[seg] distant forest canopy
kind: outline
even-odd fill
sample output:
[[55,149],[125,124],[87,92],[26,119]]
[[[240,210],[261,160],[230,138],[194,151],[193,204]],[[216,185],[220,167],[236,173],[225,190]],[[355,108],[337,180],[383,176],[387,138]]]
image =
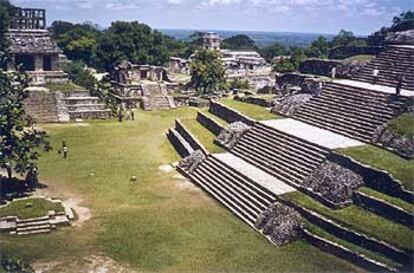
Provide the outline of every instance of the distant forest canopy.
[[[137,64],[166,65],[171,56],[187,58],[199,48],[201,43],[200,32],[192,33],[187,40],[178,40],[162,33],[143,23],[118,21],[112,23],[109,28],[103,29],[96,25],[89,22],[78,24],[62,21],[54,21],[49,28],[67,57],[71,60],[81,62],[102,71],[108,71],[125,59]],[[258,45],[252,37],[241,33],[229,37],[223,40],[222,47],[234,50],[257,50],[269,63],[277,56],[292,55],[292,61],[284,61],[287,68],[297,65],[303,58],[327,58],[330,48],[338,46],[350,46],[383,45],[387,32],[414,28],[414,12],[408,11],[393,18],[391,27],[385,27],[366,38],[355,36],[351,31],[341,30],[336,36],[330,37],[320,36],[315,38],[306,46],[292,46],[278,42],[265,46]],[[1,18],[0,26],[4,28],[13,9],[8,0],[0,0],[0,14],[5,14]],[[304,37],[309,34],[290,34]]]

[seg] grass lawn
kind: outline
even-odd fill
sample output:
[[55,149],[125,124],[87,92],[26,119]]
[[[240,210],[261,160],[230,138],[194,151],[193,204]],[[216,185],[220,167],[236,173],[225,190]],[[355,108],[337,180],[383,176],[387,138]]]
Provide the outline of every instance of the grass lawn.
[[181,120],[183,124],[200,143],[211,153],[223,153],[224,149],[214,143],[214,139],[217,137],[194,118],[189,118],[191,119],[185,119]]
[[[16,216],[20,219],[24,219],[31,218],[46,216],[49,210],[53,210],[56,212],[60,212],[64,211],[62,204],[58,203],[54,203],[44,199],[40,198],[31,198],[29,199],[21,200],[17,200],[10,203],[5,206],[0,208],[0,217],[9,216]],[[27,203],[31,203],[31,207],[26,207]]]
[[72,82],[69,82],[64,84],[52,83],[48,83],[43,86],[47,88],[52,92],[59,91],[65,92],[66,91],[85,91],[87,90],[83,87],[76,84]]
[[[179,160],[178,156],[165,135],[167,129],[173,126],[175,118],[195,118],[196,110],[191,108],[181,108],[176,110],[147,112],[140,111],[136,112],[136,121],[119,123],[113,120],[90,122],[88,127],[71,124],[42,125],[50,134],[54,150],[40,158],[40,181],[47,184],[49,193],[64,199],[80,199],[80,206],[90,208],[92,218],[81,225],[57,230],[49,234],[26,237],[15,237],[2,234],[0,238],[1,251],[4,255],[21,256],[31,262],[50,262],[53,267],[48,272],[84,272],[89,258],[98,255],[111,258],[125,269],[141,272],[321,272],[337,272],[362,271],[346,262],[324,253],[302,241],[298,241],[282,248],[277,248],[196,187],[177,176],[176,171],[166,172],[158,167]],[[64,160],[56,152],[64,137],[69,147],[68,159]],[[137,181],[129,181],[132,174],[138,177]],[[125,272],[120,269],[107,272]]]
[[406,113],[388,122],[388,126],[390,130],[400,135],[402,135],[410,138],[414,136],[414,114],[410,113]]
[[272,113],[270,113],[269,109],[256,105],[237,101],[231,98],[227,98],[219,101],[221,103],[232,108],[253,119],[258,120],[267,120],[280,118],[278,116]]
[[413,192],[414,188],[414,159],[408,160],[403,158],[391,152],[381,148],[375,146],[369,145],[365,145],[352,148],[342,149],[338,150],[339,153],[350,156],[360,162],[371,166],[380,169],[385,170],[389,172],[397,179],[402,183],[404,188]]
[[348,58],[343,61],[348,62],[350,62],[355,60],[356,61],[362,61],[366,62],[370,61],[375,58],[375,55],[370,55],[363,54],[359,55],[356,55]]
[[354,230],[384,241],[401,248],[413,249],[412,240],[414,234],[412,230],[404,226],[378,216],[359,207],[354,205],[351,205],[343,209],[333,210],[326,207],[320,203],[300,192],[294,192],[283,195],[282,198],[292,201],[318,213],[334,220],[341,224]]

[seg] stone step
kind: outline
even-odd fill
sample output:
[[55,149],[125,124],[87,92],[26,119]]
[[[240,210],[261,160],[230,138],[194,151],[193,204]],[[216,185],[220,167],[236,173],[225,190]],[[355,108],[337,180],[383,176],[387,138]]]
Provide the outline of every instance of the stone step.
[[340,134],[359,140],[365,142],[370,142],[372,137],[373,136],[369,135],[351,130],[352,129],[337,127],[330,123],[324,122],[320,120],[307,116],[295,116],[294,118],[298,120],[315,126],[321,128]]
[[261,199],[264,204],[270,204],[274,203],[275,199],[273,194],[267,189],[256,183],[246,176],[233,168],[229,166],[217,159],[213,156],[211,156],[210,159],[221,171],[227,174],[231,173],[231,177],[232,177],[235,183],[239,183],[249,191],[259,199]]
[[42,220],[26,222],[17,222],[16,225],[18,228],[31,227],[29,226],[45,225],[50,224],[49,219],[49,218],[46,220]]
[[21,223],[25,223],[39,221],[44,221],[49,220],[49,216],[43,216],[41,217],[31,218],[21,219],[17,220],[17,224]]
[[253,216],[257,217],[267,207],[259,203],[250,196],[244,192],[239,188],[237,184],[233,183],[232,179],[227,177],[222,176],[219,172],[215,171],[209,164],[208,162],[204,162],[206,163],[201,165],[197,170],[198,172],[202,172],[218,185],[223,189],[225,189],[228,193],[230,195],[241,203],[248,208],[248,210]]
[[279,139],[283,139],[289,142],[291,146],[295,146],[304,150],[311,155],[313,155],[318,157],[321,155],[326,155],[330,153],[331,152],[327,149],[322,147],[315,144],[288,134],[271,127],[266,125],[262,123],[256,123],[255,127],[262,131],[266,132]]
[[275,148],[276,145],[273,145],[262,138],[255,138],[251,135],[246,135],[240,142],[247,146],[251,145],[256,148],[264,152],[268,152],[269,156],[273,158],[277,162],[279,161],[281,165],[287,165],[288,168],[293,167],[300,170],[304,174],[309,174],[317,165],[315,161],[311,164],[307,161],[306,161],[299,157],[294,157],[294,151],[292,152]]
[[37,225],[25,227],[17,227],[16,229],[17,233],[33,231],[38,230],[48,229],[52,229],[54,227],[48,223],[49,224]]
[[253,226],[256,220],[253,216],[248,213],[246,213],[246,209],[242,206],[234,201],[230,196],[226,195],[226,192],[222,190],[214,184],[209,183],[209,180],[204,177],[200,175],[195,171],[190,176],[192,180],[193,180],[217,200],[240,218],[251,226]]
[[387,106],[392,95],[388,93],[380,92],[366,89],[352,86],[348,86],[343,84],[337,83],[327,83],[323,86],[325,90],[336,92],[339,96],[344,96],[348,95],[349,98],[354,98],[359,101],[363,100],[367,103],[378,104],[382,103]]
[[29,231],[19,232],[15,233],[19,236],[23,236],[37,234],[50,233],[51,231],[51,229],[47,229],[48,228],[44,229],[33,230]]
[[327,109],[320,106],[316,104],[305,104],[297,111],[302,113],[306,113],[317,116],[323,116],[326,120],[329,119],[343,124],[344,125],[348,125],[357,128],[359,128],[365,131],[374,131],[378,126],[384,122],[379,122],[373,119],[372,123],[360,119],[356,116],[351,116],[344,111],[342,115],[332,109]]

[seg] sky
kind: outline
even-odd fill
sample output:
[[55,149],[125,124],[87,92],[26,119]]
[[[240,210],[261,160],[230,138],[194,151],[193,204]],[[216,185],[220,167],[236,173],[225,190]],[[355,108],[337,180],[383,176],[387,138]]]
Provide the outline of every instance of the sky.
[[414,0],[278,0],[10,0],[13,4],[23,7],[43,8],[47,9],[47,20],[49,24],[56,20],[62,20],[79,23],[89,21],[104,27],[109,26],[111,22],[116,20],[137,21],[147,24],[154,28],[175,29],[269,31],[275,32],[284,31],[289,32],[338,33],[340,29],[352,30],[355,34],[364,35],[369,34],[384,26],[389,26],[392,18],[404,11],[414,10]]

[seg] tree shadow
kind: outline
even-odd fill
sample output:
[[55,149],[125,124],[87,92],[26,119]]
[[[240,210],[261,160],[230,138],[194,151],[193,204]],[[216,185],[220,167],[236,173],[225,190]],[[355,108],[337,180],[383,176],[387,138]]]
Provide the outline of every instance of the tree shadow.
[[4,176],[0,176],[0,204],[4,204],[9,201],[15,198],[19,198],[26,197],[30,196],[36,189],[40,189],[47,188],[47,185],[39,183],[35,186],[30,186],[25,180],[14,177],[10,179]]

